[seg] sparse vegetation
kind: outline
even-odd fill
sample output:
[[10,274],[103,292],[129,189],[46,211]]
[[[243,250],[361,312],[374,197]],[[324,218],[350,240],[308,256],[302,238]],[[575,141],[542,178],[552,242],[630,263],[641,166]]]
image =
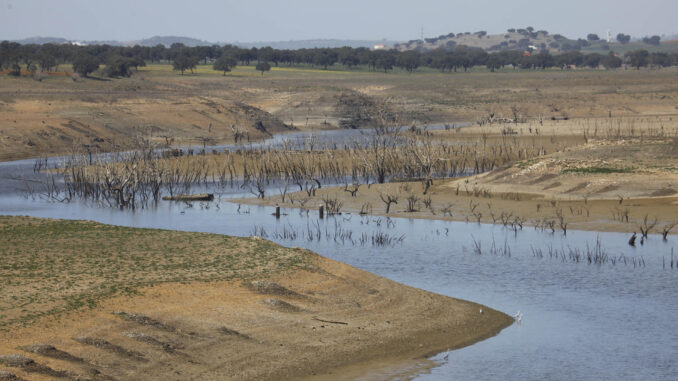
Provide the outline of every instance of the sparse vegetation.
[[41,316],[56,315],[78,308],[93,308],[101,299],[117,295],[132,295],[141,287],[168,282],[204,282],[217,280],[242,279],[306,266],[310,258],[305,251],[283,248],[266,241],[217,235],[119,227],[80,221],[45,220],[21,217],[0,217],[0,238],[4,244],[0,247],[0,255],[3,259],[0,269],[0,278],[3,284],[0,302],[3,306],[0,330],[6,330],[17,324],[28,324]]

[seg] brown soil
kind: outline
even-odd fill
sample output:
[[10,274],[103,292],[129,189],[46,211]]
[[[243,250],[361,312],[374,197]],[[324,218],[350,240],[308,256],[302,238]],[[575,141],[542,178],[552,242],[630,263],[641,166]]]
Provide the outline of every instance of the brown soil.
[[232,126],[256,139],[292,129],[319,129],[368,126],[381,118],[389,119],[395,113],[402,125],[483,120],[509,118],[516,112],[521,119],[536,120],[639,116],[670,116],[676,114],[675,102],[678,92],[673,69],[645,71],[521,71],[498,73],[479,72],[454,74],[431,72],[410,74],[292,69],[275,70],[262,79],[251,68],[239,67],[226,77],[201,67],[196,75],[183,76],[171,71],[170,65],[150,65],[129,78],[110,80],[85,79],[74,81],[68,77],[51,76],[40,82],[30,79],[0,75],[0,161],[67,153],[75,149],[118,150],[132,146],[142,140],[162,144],[203,145],[234,141]]
[[[562,231],[558,215],[562,215],[567,229],[631,232],[638,232],[646,216],[649,222],[657,221],[651,233],[662,233],[664,229],[678,223],[678,153],[674,139],[657,139],[648,141],[600,141],[566,149],[546,156],[516,163],[510,167],[497,169],[480,175],[450,180],[437,180],[425,196],[421,182],[409,182],[361,186],[354,198],[341,187],[320,189],[312,200],[302,193],[289,194],[284,204],[278,195],[265,200],[249,199],[234,200],[234,202],[269,205],[279,204],[284,207],[300,207],[299,200],[303,200],[305,207],[315,209],[326,197],[339,199],[343,204],[341,211],[355,213],[362,211],[385,216],[385,205],[380,198],[380,194],[398,195],[398,204],[392,205],[389,216],[398,217],[458,220],[471,222],[512,223],[517,219],[521,224],[544,227],[554,220],[556,229]],[[407,211],[407,198],[410,194],[417,198],[415,212]],[[678,228],[671,228],[670,234],[678,234]],[[424,205],[429,197],[431,201],[431,208]]]
[[[413,359],[419,368],[433,365],[423,357],[450,348],[458,348],[495,335],[514,321],[505,314],[474,303],[455,299],[408,287],[303,250],[280,248],[286,252],[304,254],[299,259],[303,266],[287,267],[277,271],[252,273],[249,280],[230,280],[167,282],[137,289],[136,294],[104,298],[89,308],[81,307],[56,316],[47,316],[21,324],[13,324],[10,330],[0,331],[0,374],[11,374],[26,380],[46,380],[58,377],[99,380],[234,379],[239,380],[256,379],[285,380],[321,375],[338,378],[357,369],[380,369],[398,364],[402,373],[407,373]],[[6,230],[12,234],[48,220],[18,218],[18,225]],[[99,228],[98,238],[106,241],[106,225],[93,224]],[[263,255],[242,251],[242,247],[230,254],[237,256]],[[211,235],[196,235],[185,242],[190,246],[194,239],[206,240]],[[69,246],[50,235],[52,242],[57,242],[62,251]],[[150,238],[162,231],[144,230]],[[14,223],[4,217],[3,224],[7,227]]]
[[[399,363],[450,348],[457,348],[494,335],[511,322],[510,318],[489,308],[407,287],[318,256],[316,271],[298,271],[269,279],[308,298],[293,298],[279,303],[293,303],[304,308],[292,310],[261,302],[272,299],[238,282],[167,284],[144,289],[141,296],[113,298],[94,309],[74,312],[57,320],[48,320],[1,335],[0,353],[23,354],[42,366],[76,375],[85,375],[90,367],[113,379],[145,380],[189,377],[204,379],[290,379],[319,374],[343,374],[341,367],[363,363],[370,366]],[[169,330],[137,321],[122,319],[113,313],[120,310],[131,311],[153,317],[177,329]],[[28,380],[43,380],[45,374],[20,366],[8,366],[6,370]],[[55,350],[31,350],[33,343],[49,343]],[[98,345],[93,340],[73,339],[84,335],[100,340]],[[178,354],[166,348],[181,348]],[[239,335],[231,334],[236,328]],[[82,359],[81,363],[70,359]]]

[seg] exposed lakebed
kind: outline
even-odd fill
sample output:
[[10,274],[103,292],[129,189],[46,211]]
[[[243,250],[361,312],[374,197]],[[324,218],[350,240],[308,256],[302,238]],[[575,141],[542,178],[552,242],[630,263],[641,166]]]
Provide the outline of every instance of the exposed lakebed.
[[[284,245],[305,247],[321,254],[405,284],[458,298],[468,299],[514,315],[519,309],[524,315],[521,324],[514,324],[495,337],[450,353],[447,362],[436,356],[442,364],[417,378],[423,380],[470,379],[592,379],[675,379],[678,375],[678,332],[675,319],[678,314],[678,269],[676,252],[671,268],[671,251],[678,243],[674,235],[664,242],[660,235],[651,235],[644,245],[628,246],[628,234],[573,231],[553,234],[526,227],[516,233],[501,226],[471,223],[350,215],[328,216],[319,220],[317,213],[290,209],[284,210],[280,219],[274,219],[272,207],[238,205],[228,202],[228,198],[247,195],[240,189],[223,189],[215,201],[187,203],[161,202],[157,206],[134,211],[113,209],[78,201],[62,203],[26,196],[18,190],[24,182],[7,179],[31,175],[34,160],[0,164],[0,214],[72,219],[84,219],[118,225],[206,232],[243,236],[258,234]],[[588,262],[587,252],[607,255],[603,263]],[[373,244],[375,234],[394,239],[384,244]]]

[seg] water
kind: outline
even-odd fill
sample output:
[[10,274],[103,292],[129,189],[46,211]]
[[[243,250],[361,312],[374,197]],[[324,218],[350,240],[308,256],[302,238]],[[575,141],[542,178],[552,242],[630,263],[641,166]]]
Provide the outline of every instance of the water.
[[[678,380],[678,332],[676,320],[678,316],[678,269],[663,268],[662,258],[669,260],[672,247],[678,248],[678,240],[675,236],[664,242],[659,235],[651,235],[644,246],[628,247],[628,234],[569,231],[567,236],[540,232],[528,227],[516,234],[500,226],[458,222],[341,215],[318,220],[316,213],[288,209],[279,221],[274,218],[272,207],[240,206],[227,202],[226,198],[243,196],[243,190],[226,190],[221,199],[211,203],[161,203],[155,208],[133,211],[104,208],[82,202],[58,203],[24,197],[15,191],[23,182],[7,180],[7,174],[29,175],[33,160],[0,164],[0,214],[89,220],[118,225],[206,232],[243,236],[252,235],[255,226],[266,231],[269,239],[287,246],[305,247],[321,254],[408,285],[459,298],[471,300],[511,314],[521,310],[524,315],[521,325],[514,324],[495,337],[451,353],[447,362],[436,356],[442,365],[418,376],[419,380],[479,379],[488,380],[520,379],[529,380],[559,379],[606,380],[629,379]],[[549,257],[548,247],[561,250],[594,248],[597,241],[615,259],[624,254],[628,263],[593,265],[584,260],[578,263]],[[404,238],[402,242],[384,246],[373,246],[369,241],[361,245],[360,236],[370,237],[377,232]],[[297,231],[295,240],[274,237],[286,231]],[[308,240],[309,232],[320,229],[321,240]],[[479,255],[474,252],[474,239],[481,243],[483,253]],[[543,249],[544,258],[535,257],[531,248]],[[644,266],[631,264],[632,258],[644,260]],[[503,250],[505,245],[510,248],[510,256]]]
[[[316,149],[323,147],[342,147],[357,142],[364,142],[366,138],[372,137],[375,133],[375,129],[341,129],[339,130],[303,131],[298,131],[281,134],[276,134],[264,140],[250,143],[218,145],[205,147],[207,151],[215,150],[220,151],[226,150],[247,149],[256,149],[267,148],[276,149],[284,147],[288,149],[296,149],[309,148],[312,143]],[[450,123],[448,124],[432,124],[420,128],[427,131],[453,129],[469,125],[469,123]],[[193,146],[192,149],[202,149],[202,146]],[[400,130],[405,130],[409,127],[400,127]]]

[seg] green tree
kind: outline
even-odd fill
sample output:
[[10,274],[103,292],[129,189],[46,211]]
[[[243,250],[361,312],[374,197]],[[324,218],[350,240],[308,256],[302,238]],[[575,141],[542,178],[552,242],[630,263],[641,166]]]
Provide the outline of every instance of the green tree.
[[192,74],[194,70],[197,66],[198,62],[198,58],[196,57],[185,54],[180,54],[174,58],[173,63],[173,70],[181,71],[182,76],[186,70],[190,70]]
[[653,66],[660,67],[670,67],[672,64],[672,60],[669,54],[667,53],[657,52],[655,53],[651,53],[649,56],[649,64]]
[[75,72],[85,77],[99,68],[99,60],[93,56],[87,53],[81,53],[74,59],[72,65],[74,72]]
[[660,40],[661,40],[660,36],[656,35],[655,35],[651,37],[646,37],[642,40],[645,44],[657,46],[660,44]]
[[219,71],[223,71],[223,75],[225,76],[226,72],[230,72],[237,64],[237,60],[230,56],[222,55],[215,61],[213,65],[213,69]]
[[631,36],[622,33],[618,33],[616,37],[617,41],[622,44],[627,44],[630,40]]
[[607,69],[615,69],[621,67],[622,63],[622,62],[621,58],[617,57],[613,52],[609,52],[608,55],[601,59],[601,64]]
[[138,70],[138,68],[141,67],[145,67],[146,65],[146,63],[144,59],[140,56],[135,56],[131,58],[130,59],[130,66],[134,67],[137,72]]
[[337,60],[337,55],[333,53],[326,49],[323,49],[315,54],[313,57],[313,64],[315,65],[322,66],[326,71],[329,65],[330,66],[334,64]]
[[637,51],[628,52],[624,55],[628,60],[629,64],[637,69],[640,69],[640,67],[644,67],[648,65],[648,60],[649,54],[647,50],[635,50]]
[[377,59],[375,63],[375,67],[380,69],[384,71],[384,73],[386,73],[390,70],[392,70],[395,63],[395,59],[392,55],[388,54],[390,55],[383,55]]
[[269,71],[271,70],[271,66],[268,62],[262,61],[257,64],[255,68],[258,71],[260,71],[262,76],[264,75],[264,72]]
[[587,35],[587,40],[590,41],[599,41],[600,39],[598,35],[593,33]]
[[486,67],[492,72],[503,67],[503,63],[501,58],[498,53],[494,53],[489,55],[486,63]]
[[132,75],[131,69],[132,63],[132,59],[124,57],[118,56],[113,56],[106,62],[106,66],[103,71],[106,76],[111,77],[128,77]]
[[56,57],[53,55],[49,54],[45,52],[41,52],[38,57],[38,62],[40,66],[40,68],[44,71],[49,71],[57,65]]
[[603,58],[604,57],[597,53],[593,53],[586,56],[585,55],[584,64],[587,66],[591,68],[598,68]]
[[410,73],[419,67],[420,63],[420,55],[418,51],[411,50],[413,51],[407,51],[400,54],[399,55],[396,63],[398,67],[405,69],[406,71]]

